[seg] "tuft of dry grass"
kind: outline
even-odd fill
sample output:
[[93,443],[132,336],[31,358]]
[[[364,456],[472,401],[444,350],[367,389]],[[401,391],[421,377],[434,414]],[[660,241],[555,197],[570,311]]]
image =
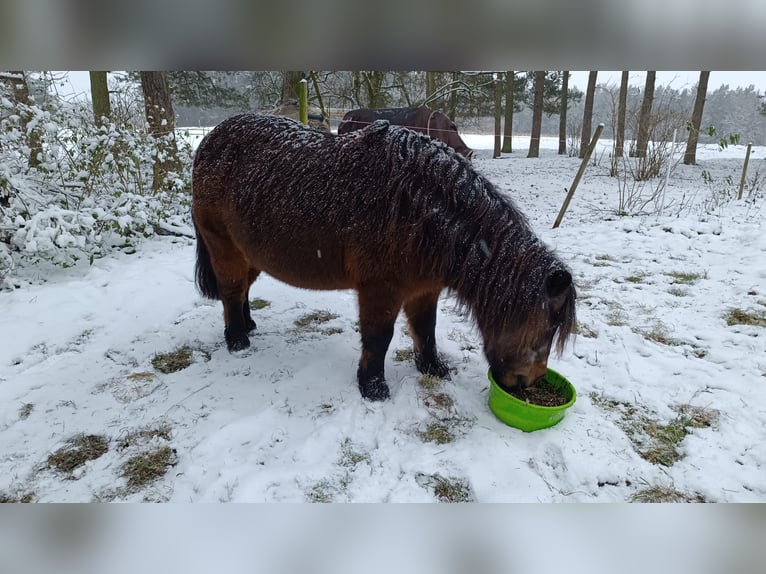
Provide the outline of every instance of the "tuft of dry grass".
[[396,362],[405,362],[414,360],[414,351],[411,349],[397,349],[394,353],[393,360]]
[[418,383],[421,388],[426,391],[430,392],[434,392],[442,386],[443,380],[437,376],[428,374],[424,374],[418,379]]
[[428,442],[433,442],[437,444],[446,444],[454,441],[456,437],[452,432],[449,425],[441,421],[432,421],[427,426],[425,430],[420,432],[420,435],[423,441]]
[[100,457],[108,451],[108,439],[100,435],[93,435],[79,434],[69,439],[66,444],[48,457],[47,461],[47,465],[61,472],[69,474],[89,461],[94,460]]
[[167,441],[171,441],[171,435],[172,429],[168,424],[163,424],[154,428],[148,428],[142,429],[128,433],[124,437],[120,439],[117,445],[118,450],[123,450],[140,443],[142,444],[157,438]]
[[32,491],[17,495],[12,495],[0,492],[0,504],[23,503],[30,503],[34,501],[36,494]]
[[702,503],[707,502],[701,494],[692,494],[679,491],[671,487],[668,487],[655,485],[641,490],[632,495],[630,501],[642,503]]
[[23,420],[27,419],[31,414],[34,409],[34,405],[31,403],[25,403],[20,407],[19,414],[19,419]]
[[182,346],[171,352],[167,353],[161,353],[154,355],[151,361],[152,366],[158,371],[164,374],[168,374],[182,370],[188,367],[192,364],[192,357],[193,351],[191,347],[187,346]]
[[695,283],[698,279],[703,278],[707,278],[707,273],[685,272],[673,271],[665,274],[672,278],[671,284],[681,284],[690,285]]
[[251,310],[260,310],[270,306],[271,302],[260,298],[256,298],[249,301],[249,306]]
[[724,317],[724,318],[728,326],[739,325],[745,325],[762,327],[766,327],[766,312],[760,311],[746,311],[740,308],[731,308]]
[[297,329],[303,331],[308,331],[317,330],[318,326],[339,317],[337,314],[327,311],[315,311],[304,315],[294,321],[294,324]]
[[127,492],[136,492],[156,481],[165,475],[169,467],[173,466],[177,463],[175,451],[168,446],[163,446],[151,451],[138,454],[131,457],[122,465],[122,476],[127,478]]

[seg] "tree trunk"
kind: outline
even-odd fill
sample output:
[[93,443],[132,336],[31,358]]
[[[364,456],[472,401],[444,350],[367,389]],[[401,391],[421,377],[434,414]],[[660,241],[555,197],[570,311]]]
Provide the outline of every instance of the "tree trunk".
[[627,106],[627,100],[629,73],[628,71],[622,71],[619,95],[618,109],[616,130],[615,139],[615,157],[619,158],[623,157],[624,151],[625,129]]
[[581,139],[579,153],[579,158],[583,159],[590,144],[593,108],[597,76],[598,71],[590,71],[588,81],[584,106],[582,126]]
[[299,94],[299,85],[304,76],[303,71],[282,71],[282,88],[281,93],[282,101],[279,103],[284,103],[291,100],[298,100]]
[[568,89],[569,71],[562,71],[561,98],[559,132],[559,136],[558,155],[565,155],[567,152],[566,138],[567,134],[567,120],[568,98]]
[[41,165],[40,153],[42,152],[41,134],[38,128],[28,129],[28,125],[34,115],[29,109],[33,104],[30,93],[25,71],[10,71],[0,74],[0,80],[9,87],[13,101],[21,106],[19,117],[20,130],[25,134],[27,145],[29,147],[28,166],[35,169]]
[[685,153],[683,163],[687,165],[696,165],[696,152],[702,117],[705,102],[710,71],[701,71],[691,120],[691,124]]
[[141,71],[140,75],[149,133],[157,139],[157,152],[155,157],[152,189],[155,193],[165,188],[167,173],[174,171],[180,171],[181,164],[178,155],[177,145],[175,139],[175,122],[173,106],[165,72],[149,72]]
[[533,109],[532,126],[528,158],[534,158],[539,157],[539,152],[541,132],[541,128],[543,111],[543,103],[545,76],[545,71],[535,71],[534,82],[534,96]]
[[449,99],[449,103],[448,116],[454,121],[456,120],[457,106],[457,96],[458,92],[455,88],[459,77],[459,72],[451,72],[451,80],[452,86],[450,90]]
[[427,71],[425,77],[426,89],[425,100],[427,106],[432,107],[434,106],[428,102],[433,98],[437,88],[436,72],[431,71]]
[[514,104],[514,91],[515,71],[505,71],[505,100],[503,142],[501,151],[504,153],[512,153],[512,135]]
[[102,125],[105,119],[108,120],[111,118],[111,109],[108,89],[107,76],[107,71],[89,71],[90,80],[91,95],[95,124]]
[[656,77],[656,71],[647,71],[644,94],[640,110],[638,129],[638,133],[636,143],[636,156],[640,158],[645,158],[647,153],[650,128],[651,112],[653,101]]
[[493,159],[501,156],[501,134],[502,110],[503,81],[502,74],[497,74],[494,80],[494,98],[495,102],[494,111],[494,140]]

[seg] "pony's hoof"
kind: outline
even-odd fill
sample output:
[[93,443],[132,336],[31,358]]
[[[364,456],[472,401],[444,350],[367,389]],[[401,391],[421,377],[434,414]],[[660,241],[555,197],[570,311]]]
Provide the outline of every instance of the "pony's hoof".
[[249,334],[250,333],[256,330],[256,324],[254,320],[250,319],[246,319],[245,324],[246,330]]
[[431,360],[425,360],[422,355],[415,353],[414,359],[415,361],[416,367],[420,373],[434,376],[440,378],[449,378],[450,370],[448,363],[438,357]]
[[363,398],[372,401],[380,401],[387,400],[390,396],[389,387],[382,378],[378,378],[365,381],[359,380],[359,388]]
[[245,335],[236,336],[232,336],[227,332],[225,332],[225,338],[227,346],[229,352],[234,352],[243,350],[249,348],[250,344],[249,338]]

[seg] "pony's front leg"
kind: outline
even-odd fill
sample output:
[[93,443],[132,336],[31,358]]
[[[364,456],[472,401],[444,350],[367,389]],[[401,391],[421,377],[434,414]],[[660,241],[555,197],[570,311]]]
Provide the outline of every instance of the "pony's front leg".
[[362,344],[362,350],[357,375],[360,392],[364,398],[375,401],[388,399],[390,395],[389,388],[385,381],[384,370],[385,356],[393,336],[395,319],[401,306],[401,300],[394,294],[394,290],[380,284],[359,290],[360,329]]
[[442,378],[449,375],[449,365],[439,357],[436,346],[435,333],[438,300],[441,290],[436,290],[418,296],[405,302],[404,309],[408,319],[408,323],[414,346],[414,358],[417,369],[422,373],[436,376]]

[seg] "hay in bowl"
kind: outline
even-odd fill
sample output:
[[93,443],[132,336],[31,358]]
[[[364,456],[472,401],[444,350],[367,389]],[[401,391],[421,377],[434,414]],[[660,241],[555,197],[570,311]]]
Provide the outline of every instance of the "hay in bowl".
[[[489,406],[496,417],[506,424],[524,431],[529,432],[546,428],[553,426],[562,420],[567,409],[573,405],[576,399],[576,392],[572,384],[564,376],[549,368],[547,373],[541,382],[529,389],[514,391],[523,398],[515,396],[499,386],[495,381],[490,370],[487,375],[490,381],[489,400]],[[544,404],[534,404],[540,402]]]

